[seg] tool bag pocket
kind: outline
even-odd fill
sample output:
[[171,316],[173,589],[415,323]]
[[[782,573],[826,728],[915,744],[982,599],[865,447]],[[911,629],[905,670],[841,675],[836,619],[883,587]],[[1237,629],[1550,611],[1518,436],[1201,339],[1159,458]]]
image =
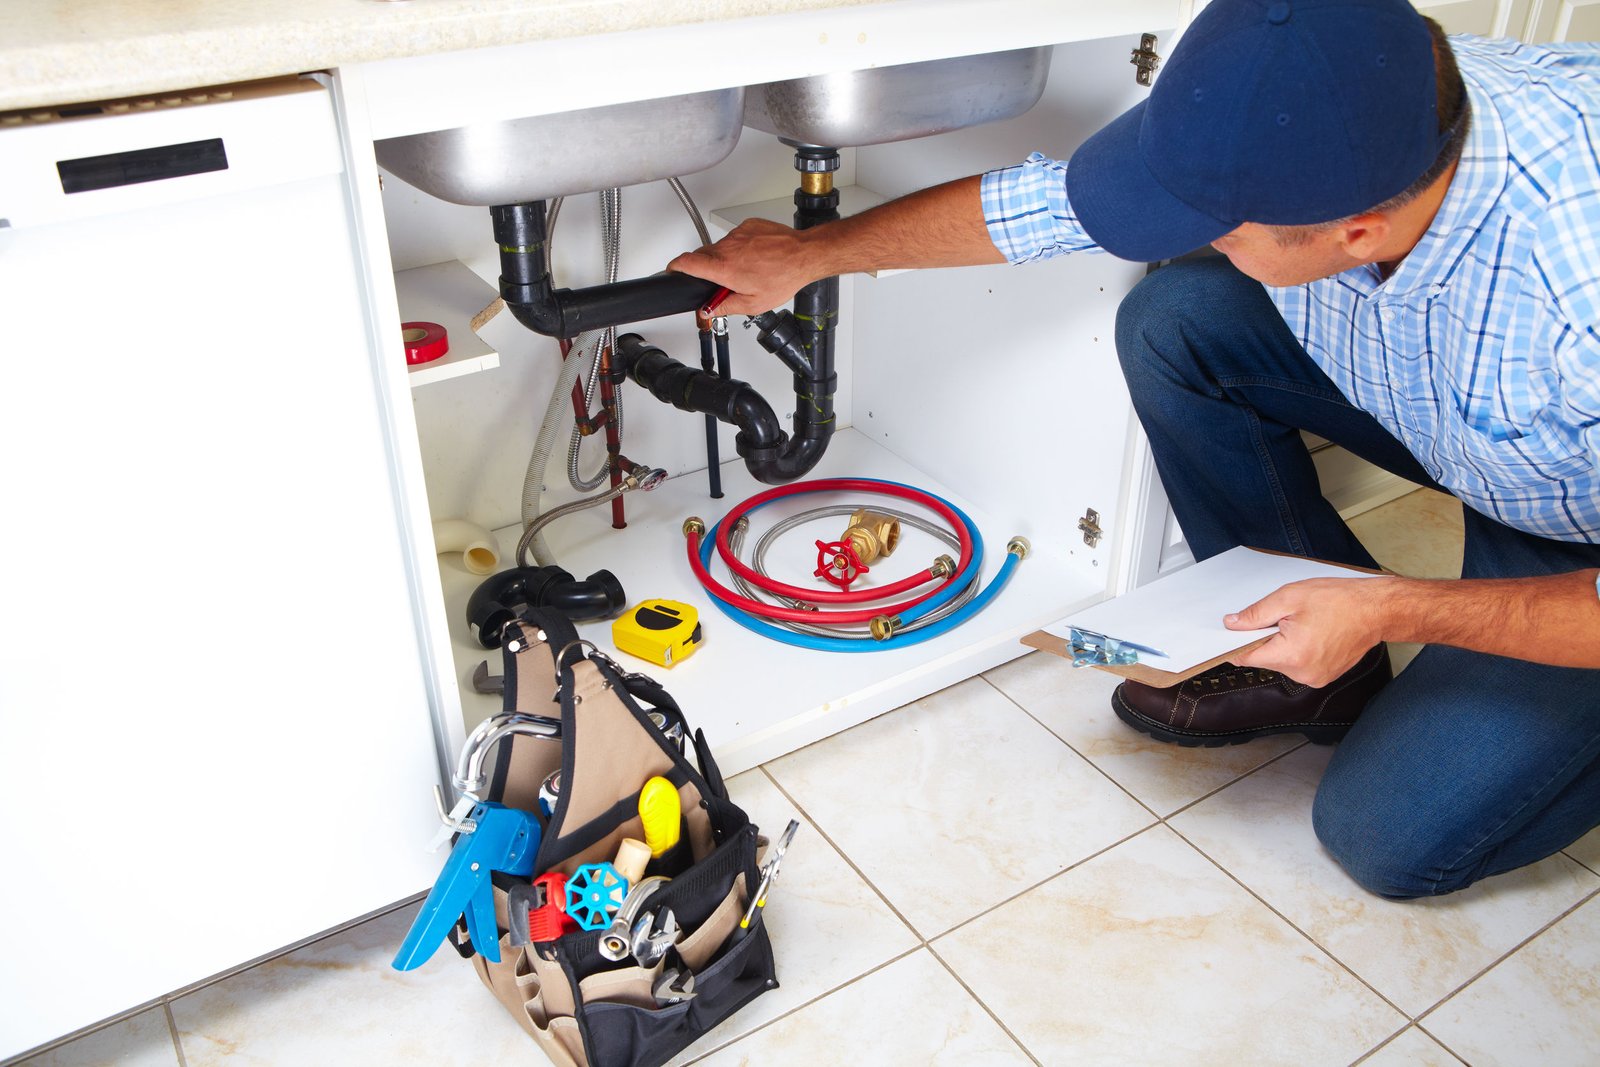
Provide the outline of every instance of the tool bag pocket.
[[663,1064],[693,1041],[776,983],[774,959],[765,926],[757,922],[744,929],[739,925],[756,878],[757,833],[748,821],[712,855],[673,880],[649,899],[654,908],[672,908],[686,935],[653,970],[656,981],[672,970],[693,976],[692,996],[678,1002],[637,995],[637,989],[619,985],[608,995],[606,981],[614,975],[624,984],[630,971],[601,957],[595,935],[568,935],[552,947],[563,969],[578,979],[575,1014],[593,1065]]
[[661,1064],[775,984],[773,953],[764,926],[757,926],[741,939],[726,946],[726,950],[696,976],[695,997],[669,1005],[649,1008],[618,1001],[589,1001],[578,1008],[579,1027],[594,1064]]
[[[604,930],[576,930],[554,940],[515,947],[501,937],[501,962],[473,961],[481,978],[559,1067],[657,1067],[776,983],[771,941],[758,915],[746,928],[740,925],[759,880],[758,852],[764,842],[744,811],[731,802],[703,735],[694,736],[695,766],[680,749],[676,738],[687,732],[675,701],[650,678],[623,670],[597,651],[582,656],[584,642],[574,641],[539,658],[507,659],[507,698],[532,711],[527,677],[513,682],[513,673],[540,667],[539,702],[560,696],[559,796],[545,823],[532,878],[553,871],[572,877],[582,866],[613,862],[624,839],[646,839],[640,792],[649,780],[663,777],[676,791],[680,815],[676,842],[651,858],[644,875],[669,879],[645,900],[644,910],[674,919],[679,935],[662,956],[644,967],[631,953],[613,961],[599,950]],[[498,767],[493,796],[527,800],[531,787],[511,763]],[[494,896],[502,933],[510,927],[508,893],[498,886]],[[530,766],[545,774],[557,746],[541,743]],[[524,635],[561,633],[559,626],[521,628]],[[554,664],[556,685],[546,689],[548,664]],[[679,724],[680,732],[663,730],[662,721]]]

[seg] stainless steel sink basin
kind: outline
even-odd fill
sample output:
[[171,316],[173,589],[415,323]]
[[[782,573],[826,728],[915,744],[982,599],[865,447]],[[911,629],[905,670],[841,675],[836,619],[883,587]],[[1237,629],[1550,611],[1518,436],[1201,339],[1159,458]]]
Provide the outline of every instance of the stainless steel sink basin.
[[379,164],[406,182],[438,198],[461,205],[490,206],[541,200],[689,174],[713,166],[730,154],[740,135],[744,88],[734,88],[477,125],[376,141],[375,150]]
[[746,90],[744,124],[796,143],[840,148],[899,141],[1013,117],[1030,109],[1042,95],[1049,69],[1051,48],[1041,47],[818,76],[753,86]]

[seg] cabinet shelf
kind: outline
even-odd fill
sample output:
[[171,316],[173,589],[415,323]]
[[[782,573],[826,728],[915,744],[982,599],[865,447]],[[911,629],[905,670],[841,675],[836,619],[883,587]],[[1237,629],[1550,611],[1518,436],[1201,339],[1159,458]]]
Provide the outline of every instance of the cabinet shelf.
[[[975,618],[938,638],[900,649],[850,654],[813,651],[777,642],[748,631],[721,613],[696,580],[686,560],[681,524],[691,514],[712,523],[761,487],[736,459],[722,465],[724,499],[709,500],[703,470],[671,478],[654,491],[627,495],[627,530],[613,533],[605,505],[552,522],[544,533],[560,566],[578,576],[609,568],[623,584],[631,604],[656,596],[695,605],[705,630],[705,643],[693,657],[668,670],[615,652],[608,621],[581,623],[578,632],[631,670],[641,670],[660,681],[682,706],[691,723],[715,740],[718,761],[730,775],[837,732],[1025,653],[1021,637],[1105,596],[1104,591],[1069,565],[1067,548],[1034,537],[1033,553],[1018,567],[1009,585]],[[986,513],[856,430],[840,430],[813,476],[878,478],[912,484],[949,499],[971,514],[985,541],[982,578],[987,584],[1004,561],[1007,541],[1013,534],[1034,532],[1020,516]],[[487,659],[491,674],[501,673],[500,653],[480,648],[465,624],[465,603],[482,579],[467,572],[457,555],[440,555],[439,567],[466,730],[500,709],[500,698],[476,693],[470,682],[475,666]],[[769,560],[776,576],[794,583],[810,582],[815,559],[812,538],[840,532],[826,519],[787,534]],[[883,561],[886,581],[915,569],[915,559],[949,550],[909,528],[892,561]],[[763,507],[754,536],[769,522],[824,502],[819,497],[803,497]],[[504,567],[513,565],[518,526],[495,531]],[[717,563],[712,570],[727,582],[726,571]]]
[[476,333],[502,309],[496,291],[459,261],[449,261],[397,272],[394,276],[397,298],[402,320],[436,322],[447,330],[450,351],[438,359],[408,368],[408,380],[412,388],[499,367],[499,353]]

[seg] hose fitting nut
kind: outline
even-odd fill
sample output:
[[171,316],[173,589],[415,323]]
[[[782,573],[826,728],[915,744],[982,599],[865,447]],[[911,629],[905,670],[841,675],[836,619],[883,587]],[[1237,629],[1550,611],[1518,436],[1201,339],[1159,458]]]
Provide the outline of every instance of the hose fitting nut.
[[901,623],[899,618],[885,615],[878,615],[871,620],[869,625],[871,634],[874,640],[881,642],[891,639],[895,634]]
[[704,522],[700,517],[692,516],[684,520],[681,528],[682,532],[686,537],[691,535],[698,536],[703,536],[707,530]]
[[1031,553],[1031,544],[1024,536],[1016,535],[1007,544],[1007,552],[1017,557],[1019,561],[1027,558]]
[[956,574],[955,560],[947,554],[940,554],[930,568],[930,574],[937,578],[945,578]]

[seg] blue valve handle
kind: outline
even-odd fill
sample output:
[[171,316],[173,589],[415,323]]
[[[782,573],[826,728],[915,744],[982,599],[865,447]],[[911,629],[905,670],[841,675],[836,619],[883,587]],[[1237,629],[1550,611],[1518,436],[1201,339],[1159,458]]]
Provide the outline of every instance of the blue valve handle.
[[611,863],[599,863],[579,866],[565,884],[567,914],[585,931],[606,930],[624,902],[630,886]]
[[490,875],[493,870],[520,876],[530,876],[541,837],[540,826],[531,814],[493,802],[479,802],[468,817],[476,823],[474,831],[459,836],[441,872],[407,934],[392,966],[404,972],[422,966],[433,954],[463,914],[474,949],[490,962],[500,962],[499,940]]

